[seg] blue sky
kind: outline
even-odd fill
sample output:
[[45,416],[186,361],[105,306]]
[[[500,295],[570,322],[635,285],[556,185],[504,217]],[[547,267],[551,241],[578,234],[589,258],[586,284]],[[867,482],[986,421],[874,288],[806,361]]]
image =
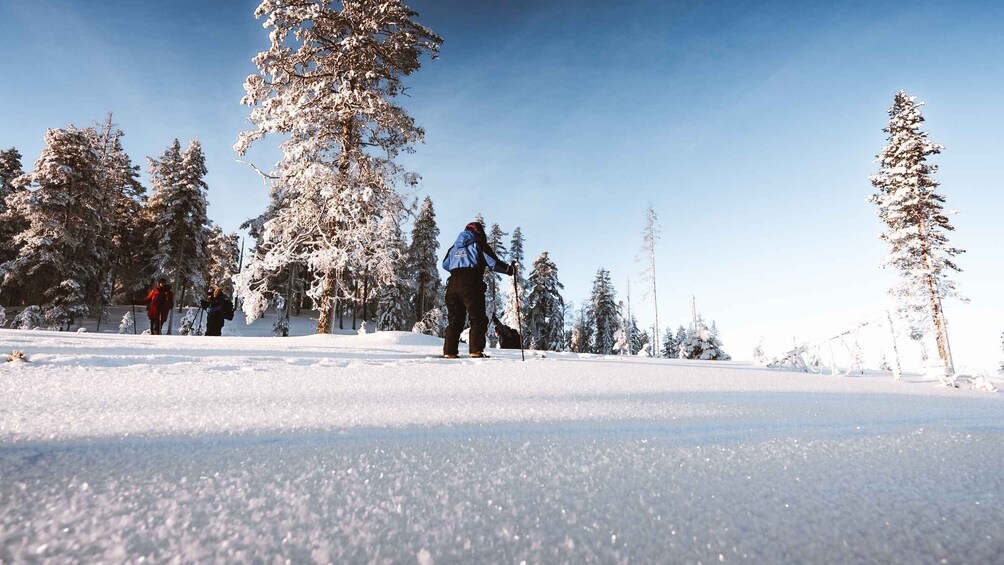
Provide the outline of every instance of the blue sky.
[[[949,208],[960,209],[952,242],[966,251],[958,281],[970,304],[947,303],[957,363],[977,369],[998,359],[1004,309],[998,288],[1002,273],[1001,174],[1004,120],[996,109],[1004,81],[1004,44],[1000,40],[1004,9],[998,2],[704,2],[690,1],[582,2],[491,2],[413,0],[421,20],[445,38],[441,57],[411,76],[409,97],[402,102],[427,132],[427,143],[403,161],[424,178],[418,197],[433,197],[445,246],[478,211],[510,232],[521,225],[530,256],[549,250],[571,301],[585,298],[598,267],[610,269],[621,296],[631,278],[634,307],[644,324],[650,321],[636,262],[646,206],[654,205],[664,230],[658,252],[660,323],[675,326],[687,321],[691,293],[706,317],[716,320],[730,353],[743,359],[760,336],[770,353],[799,340],[824,337],[882,309],[893,274],[877,267],[886,249],[876,236],[881,227],[867,198],[889,104],[900,87],[928,103],[924,111],[932,138],[948,148],[936,161]],[[211,218],[229,230],[264,207],[267,193],[251,170],[234,162],[231,148],[248,112],[239,102],[252,55],[267,46],[266,32],[253,17],[254,1],[96,2],[0,0],[0,49],[7,79],[0,83],[0,147],[18,146],[28,167],[38,155],[44,128],[90,124],[111,110],[126,135],[124,145],[138,163],[158,154],[175,138],[200,137],[208,154]],[[264,140],[249,157],[264,168],[274,162],[276,140]]]

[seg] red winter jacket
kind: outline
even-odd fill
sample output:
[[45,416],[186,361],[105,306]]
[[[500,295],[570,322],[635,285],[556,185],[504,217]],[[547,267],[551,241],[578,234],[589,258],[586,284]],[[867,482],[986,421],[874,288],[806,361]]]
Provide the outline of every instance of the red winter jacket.
[[174,304],[173,299],[173,292],[168,288],[163,288],[155,287],[148,295],[145,300],[147,307],[148,318],[152,320],[157,320],[166,321],[169,313]]

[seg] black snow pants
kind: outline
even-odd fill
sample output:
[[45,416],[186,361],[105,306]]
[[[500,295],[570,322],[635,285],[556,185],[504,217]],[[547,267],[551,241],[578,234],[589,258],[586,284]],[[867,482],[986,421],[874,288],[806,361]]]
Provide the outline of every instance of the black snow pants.
[[150,318],[150,333],[153,335],[161,335],[163,323],[163,320],[159,319]]
[[452,271],[447,283],[445,300],[448,311],[448,326],[445,333],[444,354],[458,354],[459,340],[466,318],[470,318],[469,353],[480,353],[485,349],[488,320],[486,313],[485,295],[486,287],[483,274],[483,268],[463,268]]
[[225,322],[223,315],[221,314],[213,314],[207,315],[207,326],[205,334],[207,336],[220,336]]

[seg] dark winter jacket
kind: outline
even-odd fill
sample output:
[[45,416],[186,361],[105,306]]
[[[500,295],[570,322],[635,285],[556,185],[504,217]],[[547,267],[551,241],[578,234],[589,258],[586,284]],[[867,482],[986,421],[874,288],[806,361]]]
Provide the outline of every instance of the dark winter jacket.
[[503,349],[521,349],[521,340],[520,333],[515,329],[509,327],[501,323],[496,316],[493,316],[493,321],[495,325],[495,332],[499,339],[499,346]]
[[513,270],[511,265],[500,260],[494,252],[488,245],[485,237],[468,228],[461,232],[445,256],[442,265],[445,270],[452,272],[458,269],[476,269],[481,270],[488,268],[496,272],[504,274],[512,274]]
[[207,293],[207,298],[201,301],[201,307],[206,309],[207,316],[218,318],[233,319],[233,305],[229,298],[221,292],[215,293]]
[[155,287],[148,295],[145,300],[147,307],[148,319],[155,320],[166,321],[169,313],[174,304],[173,297],[173,293],[168,285],[164,287]]

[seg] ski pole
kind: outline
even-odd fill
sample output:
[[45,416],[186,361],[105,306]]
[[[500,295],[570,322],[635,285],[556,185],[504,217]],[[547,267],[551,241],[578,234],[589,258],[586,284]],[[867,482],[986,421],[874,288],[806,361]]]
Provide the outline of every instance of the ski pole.
[[134,326],[134,335],[138,334],[136,318],[135,304],[131,305],[132,310]]
[[513,282],[515,292],[517,319],[519,329],[521,357],[522,361],[525,361],[525,355],[523,345],[523,330],[521,320],[521,303],[518,285],[518,270],[515,268],[516,262],[513,262],[514,267]]

